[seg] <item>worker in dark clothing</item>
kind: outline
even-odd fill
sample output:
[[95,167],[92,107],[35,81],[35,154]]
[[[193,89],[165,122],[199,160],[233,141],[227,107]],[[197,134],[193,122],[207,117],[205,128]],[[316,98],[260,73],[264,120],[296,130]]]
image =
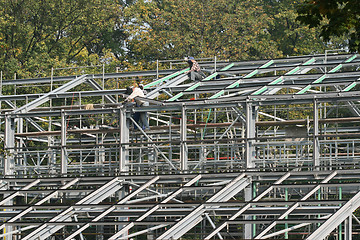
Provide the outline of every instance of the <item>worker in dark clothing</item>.
[[[145,130],[149,130],[148,123],[147,125],[148,114],[145,112],[141,114],[139,113],[141,112],[135,112],[133,116],[133,119]],[[144,88],[144,85],[141,83],[139,83],[138,86],[143,92],[144,96],[146,96],[147,92]],[[141,105],[144,106],[149,106],[148,102],[145,102]],[[136,125],[135,127],[134,125],[134,129],[137,129]],[[138,104],[135,105],[138,106]]]
[[132,88],[129,86],[128,86],[125,91],[126,96],[127,95],[130,95],[132,92]]
[[141,82],[140,84],[138,84],[139,87],[143,92],[146,97],[147,92],[144,88],[144,86]]
[[[145,97],[143,90],[139,87],[134,87],[132,88],[132,92],[125,100],[126,102],[133,101],[135,98],[136,106],[136,107],[147,106],[149,106],[149,103],[138,98],[135,97]],[[147,112],[137,112],[134,117],[134,120],[145,130],[149,130],[150,128],[149,129],[148,117]]]
[[205,76],[205,75],[201,70],[199,64],[195,61],[194,57],[186,57],[185,60],[188,63],[190,70],[186,72],[187,73],[191,81],[202,80]]

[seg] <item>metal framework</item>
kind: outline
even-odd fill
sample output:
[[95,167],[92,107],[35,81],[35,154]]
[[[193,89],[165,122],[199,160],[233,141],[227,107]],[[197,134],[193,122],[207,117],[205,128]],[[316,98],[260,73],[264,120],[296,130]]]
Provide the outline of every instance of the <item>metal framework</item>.
[[[0,179],[1,227],[4,239],[241,239],[352,239],[360,222],[354,212],[360,205],[359,171],[360,145],[359,133],[360,113],[359,106],[360,54],[329,54],[243,62],[205,61],[199,63],[208,76],[201,81],[191,82],[185,73],[188,69],[92,74],[33,79],[1,80],[1,169],[4,176]],[[146,101],[150,106],[140,107],[122,103],[125,89],[113,86],[129,84],[135,77],[148,78]],[[134,118],[133,113],[148,112],[151,130],[143,131]],[[36,94],[27,93],[34,88],[38,89]]]

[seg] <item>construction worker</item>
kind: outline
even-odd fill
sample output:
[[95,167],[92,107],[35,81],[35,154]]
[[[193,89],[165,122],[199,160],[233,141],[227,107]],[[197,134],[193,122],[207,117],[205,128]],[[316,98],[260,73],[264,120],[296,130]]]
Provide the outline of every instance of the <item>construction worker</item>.
[[141,83],[138,85],[139,87],[143,92],[146,97],[147,92],[144,88],[144,85]]
[[185,60],[188,63],[190,70],[186,72],[187,73],[191,81],[202,80],[205,76],[205,75],[201,70],[199,64],[195,61],[194,57],[186,57]]
[[130,95],[132,92],[132,87],[128,86],[129,87],[126,87],[125,93],[126,95]]
[[[138,98],[136,97],[145,97],[143,90],[139,87],[133,86],[132,91],[132,92],[125,100],[126,102],[133,101],[135,98],[136,106],[137,107],[147,106],[150,104],[149,103]],[[149,126],[147,112],[138,112],[138,115],[136,112],[134,115],[134,119],[144,130],[148,130],[150,129]]]

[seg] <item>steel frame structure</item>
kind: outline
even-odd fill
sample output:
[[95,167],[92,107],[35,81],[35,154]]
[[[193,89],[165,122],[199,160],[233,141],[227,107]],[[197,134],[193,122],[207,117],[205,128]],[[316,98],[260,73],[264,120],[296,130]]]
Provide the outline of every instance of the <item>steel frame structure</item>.
[[[289,239],[293,236],[309,239],[351,239],[354,234],[352,218],[359,222],[354,212],[359,206],[359,131],[360,115],[359,104],[360,56],[356,54],[334,54],[293,57],[280,59],[238,62],[200,62],[201,67],[209,74],[203,81],[191,82],[185,73],[188,69],[66,76],[36,79],[1,80],[1,106],[0,125],[3,148],[1,154],[1,170],[4,176],[1,180],[2,236],[7,239],[131,239],[180,239],[261,239],[278,238]],[[149,107],[139,107],[122,103],[124,89],[113,88],[113,82],[127,81],[136,76],[144,77],[161,76],[145,85]],[[144,132],[134,119],[133,113],[148,112],[151,128]],[[27,94],[25,89],[35,87],[45,89],[43,93]]]
[[[358,178],[359,170],[309,171],[294,170],[289,172],[278,171],[274,172],[256,171],[160,175],[127,175],[112,176],[41,178],[34,178],[2,179],[2,190],[7,186],[13,186],[0,192],[7,197],[0,202],[4,210],[0,212],[2,219],[8,219],[2,223],[1,228],[7,228],[2,237],[12,235],[22,239],[46,239],[51,236],[62,239],[88,238],[95,234],[100,235],[108,239],[125,239],[145,235],[158,239],[177,239],[181,238],[202,239],[221,238],[267,239],[275,236],[292,235],[307,236],[307,239],[321,239],[329,235],[339,235],[344,231],[351,234],[351,224],[352,218],[357,219],[353,214],[354,210],[360,206],[360,184]],[[248,190],[251,194],[251,200],[245,200]],[[340,227],[343,221],[350,222]],[[249,232],[243,231],[249,226]],[[251,236],[244,236],[245,232]]]

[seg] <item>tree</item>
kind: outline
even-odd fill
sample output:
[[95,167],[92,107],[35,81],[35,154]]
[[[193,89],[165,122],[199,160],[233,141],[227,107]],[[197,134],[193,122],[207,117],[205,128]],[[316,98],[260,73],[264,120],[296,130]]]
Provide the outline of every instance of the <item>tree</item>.
[[267,31],[269,22],[268,17],[264,12],[259,0],[246,0],[242,1],[234,0],[195,0],[191,1],[183,0],[161,0],[147,1],[141,0],[128,9],[128,14],[133,14],[133,22],[128,27],[130,34],[132,38],[129,42],[128,46],[130,53],[134,59],[142,59],[148,61],[159,59],[168,59],[181,58],[188,55],[198,57],[221,56],[222,58],[241,59],[272,58],[282,55],[276,48],[276,44],[271,40],[269,32]]
[[332,40],[334,36],[348,38],[348,45],[351,51],[360,51],[360,0],[306,0],[298,9],[299,15],[297,19],[301,22],[307,24],[310,28],[315,27],[321,27],[320,35],[326,41]]
[[88,0],[44,0],[40,1],[36,0],[0,0],[0,62],[0,66],[6,76],[9,77],[15,72],[22,77],[34,76],[41,69],[50,69],[52,65],[60,64],[79,63],[79,60],[84,58],[76,58],[85,51],[87,55],[96,54],[101,56],[106,49],[113,48],[114,55],[120,58],[123,50],[121,44],[128,36],[123,32],[122,21],[122,12],[128,1],[124,1],[100,0],[86,1]]
[[307,26],[297,21],[297,7],[301,1],[287,0],[264,0],[263,5],[266,13],[272,21],[269,24],[269,32],[273,41],[277,43],[278,48],[284,56],[301,55],[319,53],[323,53],[327,46],[321,40],[317,33],[318,29],[314,28],[309,30]]

